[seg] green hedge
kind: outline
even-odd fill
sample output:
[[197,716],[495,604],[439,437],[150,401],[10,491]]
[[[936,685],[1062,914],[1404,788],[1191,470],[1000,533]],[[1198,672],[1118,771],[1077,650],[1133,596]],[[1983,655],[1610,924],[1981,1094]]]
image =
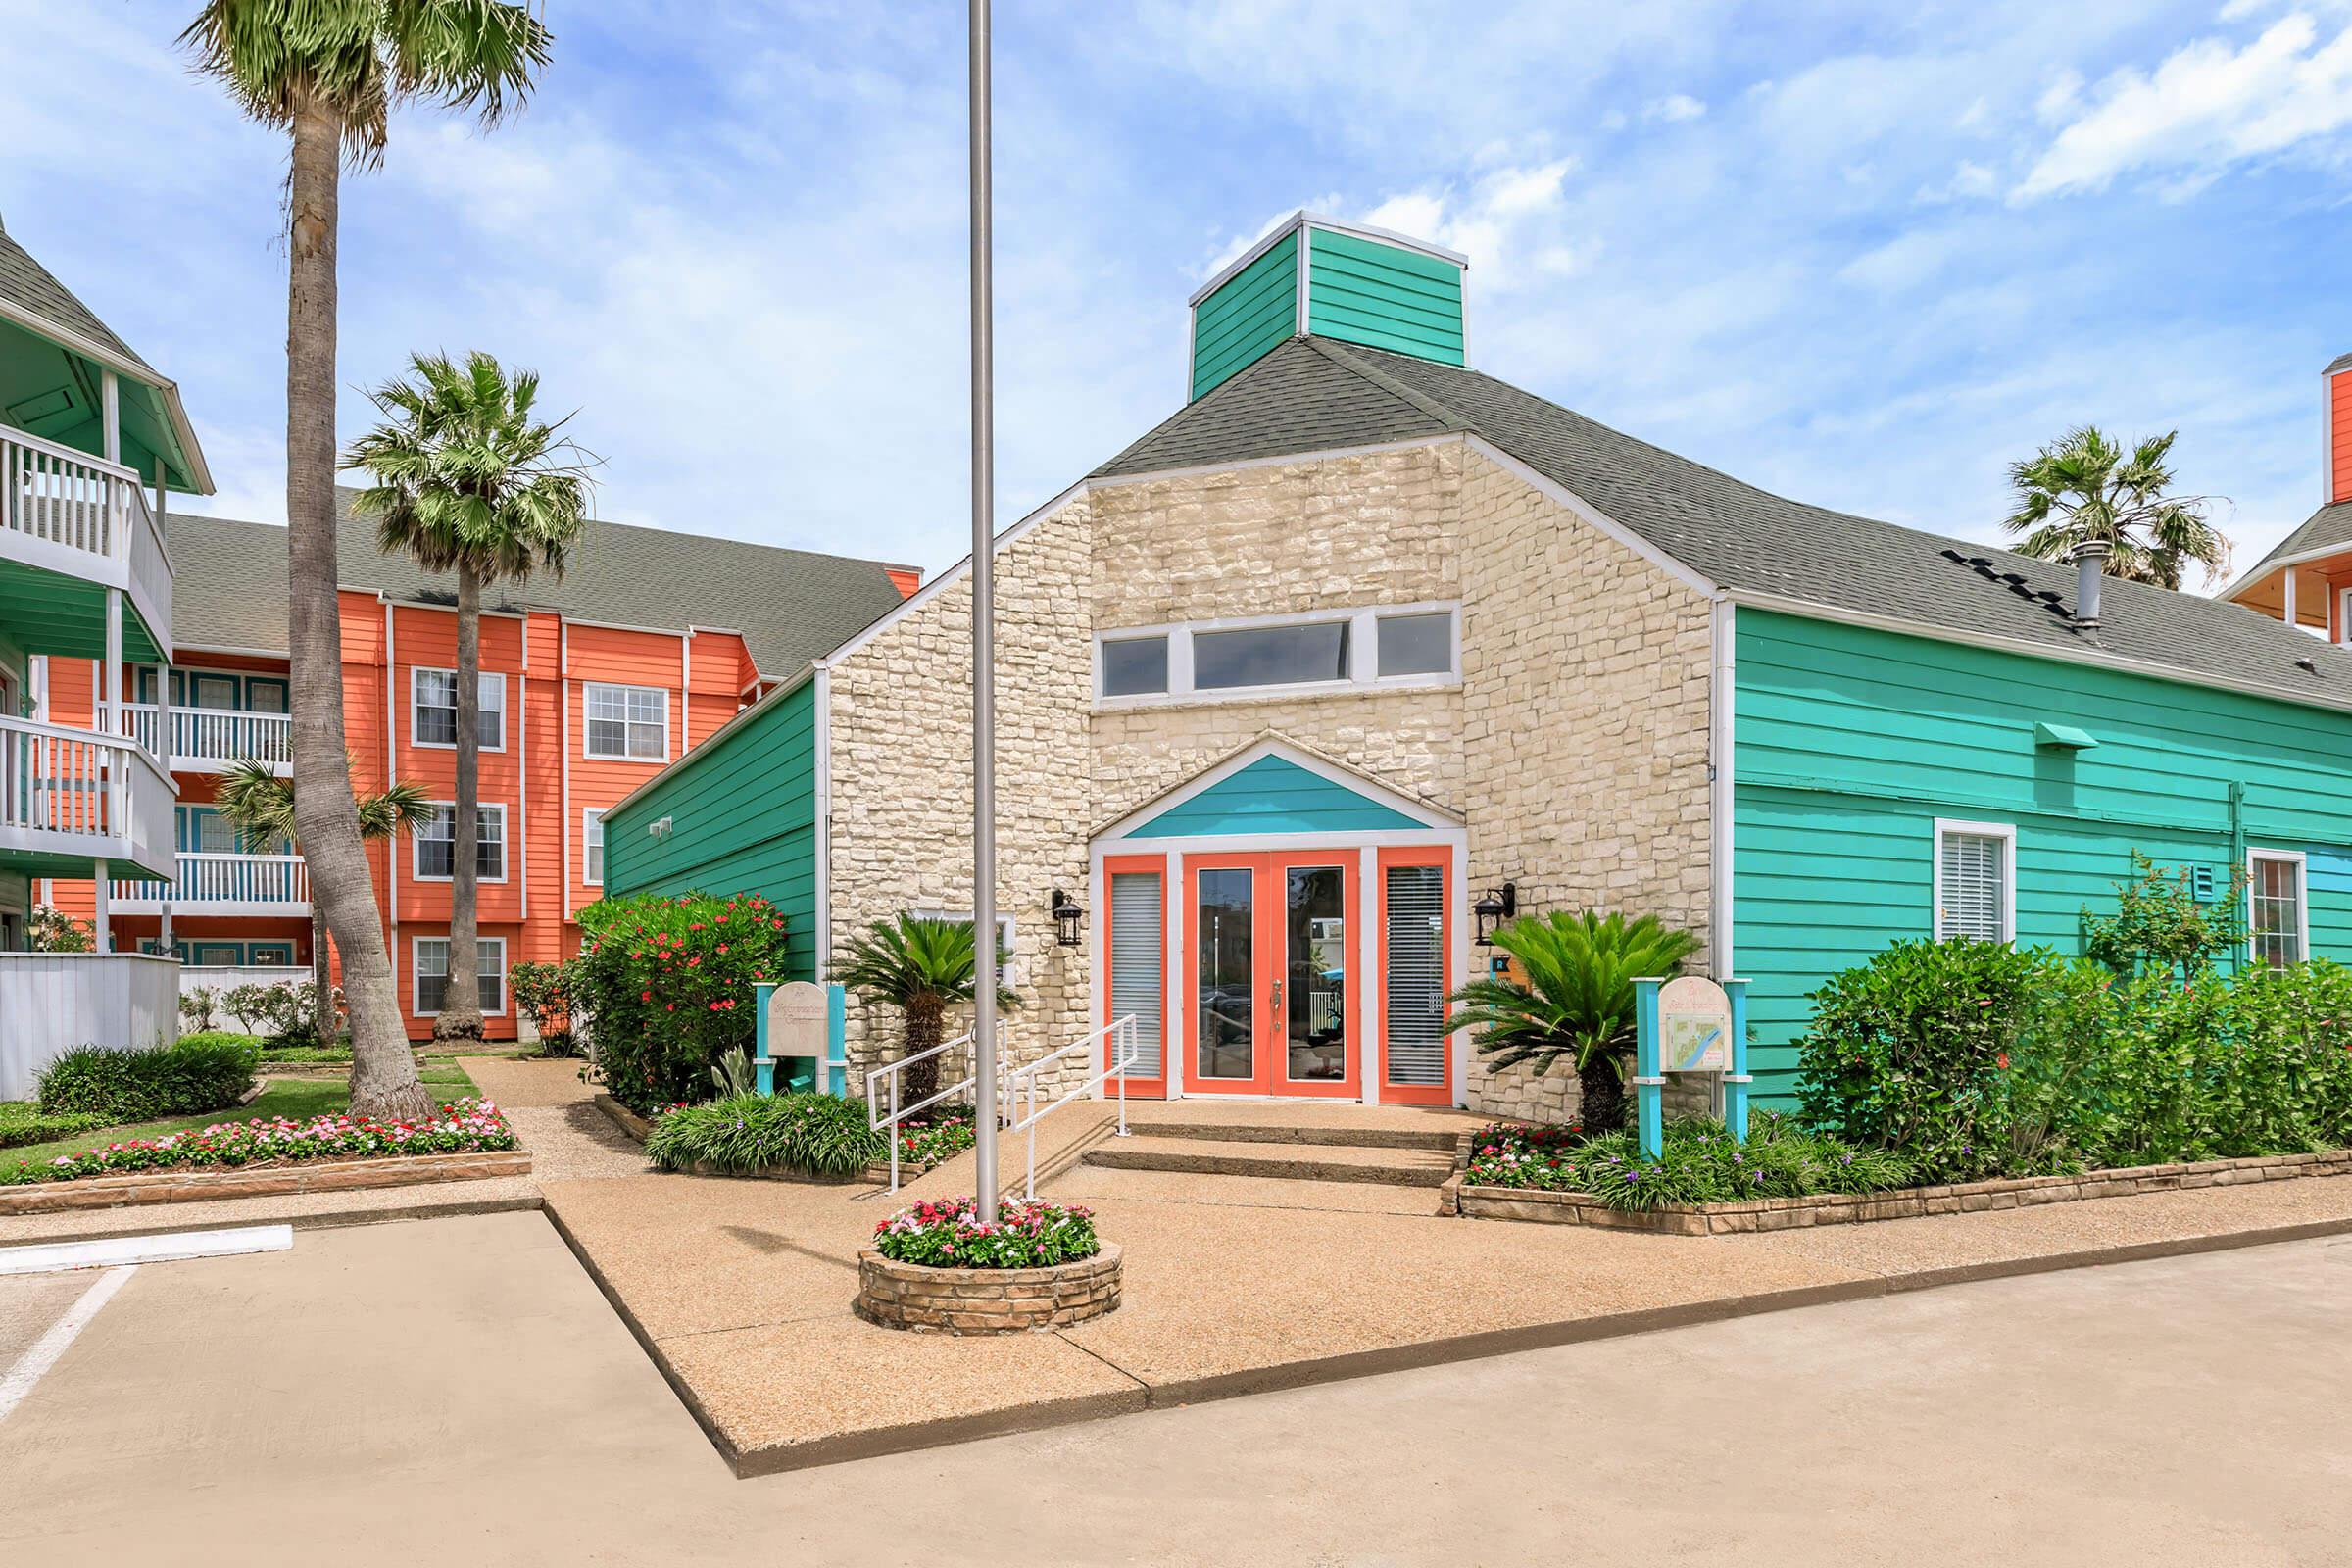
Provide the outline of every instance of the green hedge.
[[751,1175],[778,1171],[824,1177],[853,1176],[888,1154],[888,1145],[882,1134],[870,1128],[864,1105],[823,1094],[796,1093],[765,1097],[748,1093],[676,1109],[659,1117],[646,1143],[646,1154],[659,1168],[675,1171],[697,1169],[719,1175]]
[[228,1109],[252,1087],[259,1051],[249,1037],[218,1034],[187,1035],[171,1046],[149,1051],[86,1046],[61,1055],[38,1076],[37,1104],[44,1115],[80,1114],[102,1117],[101,1126]]
[[649,896],[604,899],[579,912],[584,951],[568,969],[569,998],[588,1010],[597,1064],[613,1098],[642,1113],[707,1095],[710,1070],[727,1052],[752,1049],[756,1031],[754,985],[786,979],[785,920],[765,899],[749,895],[728,898],[697,893],[675,898]]
[[0,1102],[0,1150],[47,1143],[114,1124],[108,1116],[82,1112],[47,1114],[24,1102]]

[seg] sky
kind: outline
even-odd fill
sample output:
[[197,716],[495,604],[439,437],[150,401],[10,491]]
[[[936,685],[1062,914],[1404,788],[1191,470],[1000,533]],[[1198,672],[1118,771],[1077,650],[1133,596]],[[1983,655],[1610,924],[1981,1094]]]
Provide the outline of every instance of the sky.
[[[1553,0],[1001,0],[997,7],[998,510],[1005,523],[1054,495],[1179,407],[1188,294],[1281,217],[1302,207],[1429,238],[1466,253],[1473,366],[1780,494],[1973,539],[1999,539],[2008,465],[2085,421],[2129,437],[2178,428],[2179,489],[2207,497],[2247,566],[2320,502],[2320,368],[2352,342],[2352,0],[1774,4]],[[421,107],[398,115],[384,167],[344,183],[339,423],[347,440],[371,423],[367,396],[416,351],[483,349],[544,377],[543,398],[600,459],[597,512],[610,519],[944,568],[968,547],[963,5],[923,0],[544,0],[556,56],[526,113],[490,132]],[[284,140],[246,120],[173,47],[196,0],[0,0],[12,80],[0,103],[0,221],[182,390],[220,488],[196,510],[283,520]]]

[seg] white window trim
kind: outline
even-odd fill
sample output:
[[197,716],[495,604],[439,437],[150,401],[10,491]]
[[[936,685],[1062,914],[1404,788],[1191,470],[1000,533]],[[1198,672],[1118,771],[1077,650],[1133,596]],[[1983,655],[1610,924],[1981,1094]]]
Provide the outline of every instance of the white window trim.
[[1993,837],[2001,841],[2003,890],[2001,942],[2015,943],[2018,894],[2015,824],[1939,818],[1935,819],[1932,861],[1933,881],[1930,940],[1941,942],[1940,919],[1943,903],[1943,841],[1947,835]]
[[[587,760],[628,762],[651,766],[665,765],[671,759],[670,692],[668,688],[628,683],[591,681],[581,683],[582,756]],[[662,751],[659,757],[639,757],[621,753],[598,752],[591,747],[590,739],[595,721],[589,709],[594,694],[599,691],[647,692],[658,694],[662,702]]]
[[[582,885],[592,887],[604,887],[604,878],[601,865],[597,874],[590,874],[590,850],[598,846],[591,845],[590,828],[601,824],[601,819],[609,808],[585,808],[581,812],[582,826],[581,844],[582,858]],[[601,847],[604,854],[609,854],[609,839]]]
[[[507,961],[507,939],[503,937],[485,937],[477,935],[477,986],[480,975],[479,956],[481,950],[494,947],[499,951],[496,971],[499,978],[499,1007],[484,1012],[485,1017],[503,1017],[507,1013],[511,981]],[[448,936],[416,935],[412,937],[412,1014],[418,1017],[438,1017],[439,1009],[425,1010],[421,1004],[421,982],[423,978],[420,957],[421,945],[438,942],[446,947],[450,940]],[[446,984],[446,959],[443,977]]]
[[[420,710],[417,691],[418,679],[425,674],[449,675],[454,689],[456,672],[451,669],[428,666],[412,666],[410,728],[410,744],[416,749],[456,751],[456,742],[431,742],[418,739],[417,715]],[[497,681],[500,697],[498,711],[498,744],[479,747],[482,752],[502,753],[507,750],[508,718],[508,681],[505,671],[479,671],[481,681]]]
[[[1019,962],[1021,956],[1017,941],[1017,927],[1015,917],[1009,913],[1000,912],[997,917],[1000,934],[1000,948],[1007,956],[1004,972],[1000,978],[1002,983],[1008,986],[1018,983]],[[909,917],[947,922],[973,923],[974,911],[968,907],[954,909],[935,907],[917,907],[906,910]]]
[[[1461,605],[1456,601],[1432,601],[1255,616],[1232,617],[1107,629],[1094,635],[1092,677],[1095,709],[1102,710],[1199,704],[1219,704],[1455,687],[1462,683]],[[1244,687],[1198,688],[1195,684],[1193,639],[1200,634],[1343,622],[1349,624],[1348,677],[1344,679]],[[1451,657],[1447,670],[1382,677],[1377,674],[1377,622],[1385,618],[1441,612],[1451,615]],[[1165,692],[1102,696],[1104,643],[1163,636],[1167,641],[1168,688]]]
[[2301,850],[2248,848],[2244,870],[2247,880],[2245,912],[2247,917],[2246,958],[2250,967],[2259,962],[2253,906],[2256,894],[2255,863],[2264,860],[2291,863],[2295,868],[2297,927],[2296,933],[2297,955],[2293,961],[2306,961],[2312,956],[2309,936],[2309,903],[2306,856]]
[[[494,876],[477,876],[478,883],[493,885],[507,883],[512,864],[512,841],[508,834],[509,818],[507,802],[479,802],[478,806],[483,814],[496,813],[500,824],[499,840],[502,845],[501,874]],[[420,883],[449,884],[455,877],[425,873],[421,870],[420,852],[423,836],[420,828],[412,831],[412,879]],[[429,806],[451,809],[454,829],[455,803],[451,801],[430,801]],[[477,829],[477,856],[479,839]]]

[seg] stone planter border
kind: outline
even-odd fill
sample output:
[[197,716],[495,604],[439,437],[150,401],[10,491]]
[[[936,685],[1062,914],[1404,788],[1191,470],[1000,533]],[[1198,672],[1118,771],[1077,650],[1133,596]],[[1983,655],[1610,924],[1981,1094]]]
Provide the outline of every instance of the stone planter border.
[[2227,1159],[2094,1171],[2083,1174],[2004,1179],[1905,1189],[1871,1195],[1823,1195],[1709,1204],[1669,1205],[1653,1210],[1611,1210],[1585,1195],[1462,1184],[1459,1174],[1448,1185],[1452,1210],[1464,1216],[1590,1226],[1686,1236],[1761,1233],[1817,1226],[1995,1210],[2159,1192],[2301,1178],[2352,1175],[2352,1149],[2321,1152]]
[[532,1167],[527,1151],[453,1152],[333,1161],[313,1161],[220,1169],[172,1170],[0,1188],[0,1216],[241,1198],[353,1190],[527,1175]]
[[1106,1314],[1119,1306],[1122,1289],[1121,1252],[1115,1244],[1103,1243],[1094,1256],[1064,1264],[1031,1269],[939,1268],[893,1261],[870,1250],[859,1253],[859,1288],[855,1310],[866,1320],[888,1328],[964,1336],[1017,1333],[1068,1327]]

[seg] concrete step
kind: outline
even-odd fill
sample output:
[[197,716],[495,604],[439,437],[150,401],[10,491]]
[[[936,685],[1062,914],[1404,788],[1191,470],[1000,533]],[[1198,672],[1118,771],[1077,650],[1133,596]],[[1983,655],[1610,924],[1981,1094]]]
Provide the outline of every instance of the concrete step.
[[1453,1169],[1452,1150],[1378,1148],[1259,1139],[1216,1140],[1195,1136],[1159,1137],[1155,1128],[1124,1139],[1113,1138],[1088,1150],[1084,1157],[1087,1164],[1115,1169],[1164,1171],[1293,1180],[1369,1183],[1432,1188],[1442,1185]]
[[1367,1149],[1442,1151],[1450,1155],[1456,1148],[1460,1127],[1444,1125],[1422,1128],[1337,1125],[1319,1126],[1284,1125],[1270,1122],[1213,1121],[1158,1121],[1138,1117],[1131,1122],[1137,1134],[1156,1139],[1186,1139],[1211,1142],[1297,1145]]

